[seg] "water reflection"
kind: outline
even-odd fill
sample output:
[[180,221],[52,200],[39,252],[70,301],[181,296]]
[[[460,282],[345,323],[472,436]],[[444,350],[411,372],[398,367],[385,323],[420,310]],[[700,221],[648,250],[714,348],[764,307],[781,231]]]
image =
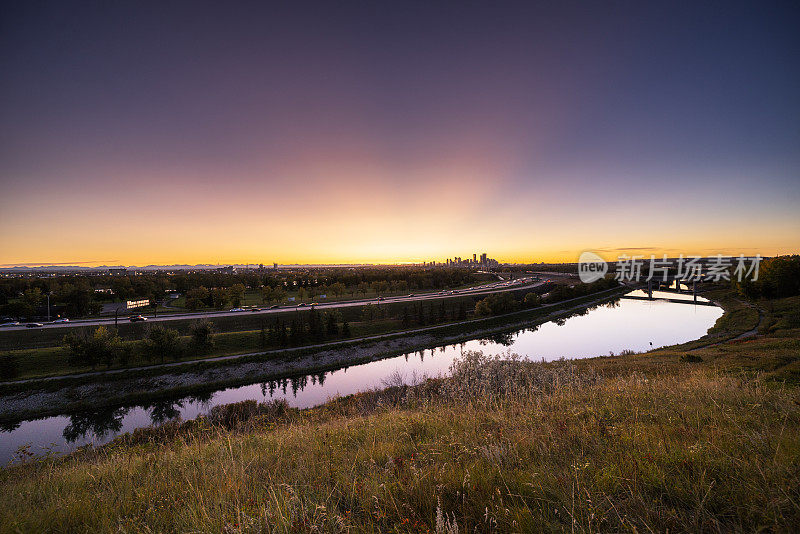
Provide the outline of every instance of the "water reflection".
[[511,346],[513,343],[514,334],[510,332],[506,333],[498,333],[491,335],[484,339],[478,340],[481,346],[485,346],[490,343],[498,344],[505,346]]
[[150,420],[155,426],[171,420],[176,419],[180,416],[184,403],[183,400],[161,400],[144,407],[150,410]]
[[129,408],[111,408],[95,411],[83,412],[71,415],[69,424],[65,427],[62,434],[67,443],[73,443],[91,434],[100,440],[103,440],[112,433],[117,433],[122,429],[124,416],[128,413]]
[[16,422],[4,422],[0,423],[0,432],[10,432],[16,429],[21,425],[20,421]]
[[436,376],[447,373],[451,362],[466,350],[481,350],[492,355],[512,351],[536,360],[551,360],[561,357],[578,358],[630,351],[645,351],[651,348],[687,341],[701,337],[723,312],[717,307],[664,301],[665,300],[618,300],[583,310],[566,317],[522,330],[482,336],[478,339],[445,346],[438,346],[394,357],[324,372],[265,381],[214,391],[200,391],[186,397],[153,401],[146,405],[100,410],[68,416],[58,416],[0,426],[0,464],[12,459],[18,447],[31,443],[33,453],[40,454],[50,449],[56,452],[63,452],[85,444],[106,442],[121,433],[179,418],[187,421],[207,412],[215,406],[250,399],[262,401],[284,399],[292,406],[302,408],[318,405],[337,395],[346,395],[381,385],[386,378],[396,373],[406,377]]

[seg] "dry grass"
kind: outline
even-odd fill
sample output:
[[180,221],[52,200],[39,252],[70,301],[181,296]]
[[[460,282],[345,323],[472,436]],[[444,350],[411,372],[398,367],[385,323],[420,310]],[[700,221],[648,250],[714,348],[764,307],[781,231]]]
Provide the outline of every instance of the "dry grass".
[[663,372],[596,372],[564,362],[549,364],[494,360],[472,353],[456,366],[453,378],[358,395],[303,412],[280,405],[244,405],[222,409],[208,419],[139,434],[97,451],[20,466],[0,472],[0,528],[5,531],[58,532],[273,532],[345,531],[400,532],[573,531],[790,531],[800,523],[800,409],[797,389],[722,373],[704,364],[684,364]]

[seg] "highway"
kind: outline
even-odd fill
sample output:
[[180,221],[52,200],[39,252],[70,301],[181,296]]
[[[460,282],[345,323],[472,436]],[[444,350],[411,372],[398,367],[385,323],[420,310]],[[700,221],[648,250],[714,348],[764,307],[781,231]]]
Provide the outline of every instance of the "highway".
[[[415,302],[441,299],[459,296],[475,296],[507,291],[512,291],[536,287],[545,284],[548,279],[540,279],[533,277],[526,277],[511,281],[499,281],[468,288],[456,290],[447,290],[431,293],[425,293],[379,298],[359,299],[342,301],[314,303],[314,309],[320,310],[358,306],[363,306],[367,304]],[[211,319],[219,317],[233,316],[245,314],[250,315],[264,315],[296,310],[302,311],[311,309],[311,304],[297,305],[292,304],[261,308],[256,311],[249,309],[242,311],[213,311],[191,312],[155,316],[142,314],[147,319],[147,323],[155,322],[194,319]],[[107,325],[115,325],[115,318],[107,318],[72,320],[67,323],[42,323],[43,327],[29,328],[22,322],[17,326],[5,326],[0,329],[0,333],[9,331],[26,330],[35,330]],[[119,323],[129,323],[129,316],[139,315],[139,310],[133,309],[118,318]]]

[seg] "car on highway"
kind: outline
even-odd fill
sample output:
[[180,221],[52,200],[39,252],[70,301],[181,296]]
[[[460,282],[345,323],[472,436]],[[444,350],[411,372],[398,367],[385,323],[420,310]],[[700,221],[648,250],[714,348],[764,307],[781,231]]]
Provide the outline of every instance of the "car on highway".
[[413,297],[416,295],[412,293],[411,293],[406,296],[408,297]]
[[146,317],[142,316],[143,315],[139,315],[137,316],[131,316],[129,319],[130,322],[143,322],[147,320]]
[[305,303],[301,303],[296,306],[298,307],[304,307],[308,305]]
[[236,307],[229,310],[231,312],[240,312],[245,311],[244,308],[238,307]]
[[28,328],[37,328],[45,326],[41,323],[27,323],[25,326]]
[[0,327],[5,327],[18,326],[20,323],[17,321],[9,321],[11,322],[7,322],[0,324]]
[[67,318],[60,318],[52,321],[53,324],[65,323],[69,322],[69,319]]
[[276,309],[280,307],[280,306],[276,304],[277,305],[274,305],[270,306],[270,309]]
[[261,308],[255,307],[251,308],[250,309],[251,312],[256,312],[261,311]]

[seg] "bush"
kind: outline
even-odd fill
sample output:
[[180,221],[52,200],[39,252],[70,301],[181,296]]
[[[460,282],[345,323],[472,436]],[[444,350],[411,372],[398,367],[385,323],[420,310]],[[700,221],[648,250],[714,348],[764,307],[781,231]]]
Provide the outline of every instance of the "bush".
[[482,316],[497,315],[512,312],[519,308],[519,302],[507,291],[502,293],[495,293],[488,296],[476,304],[475,313],[478,316]]
[[541,303],[541,296],[534,292],[530,292],[525,295],[523,303],[527,307],[538,307]]
[[487,356],[479,351],[466,351],[461,358],[454,360],[450,367],[450,378],[444,381],[442,392],[447,399],[454,401],[491,401],[507,397],[540,394],[560,387],[583,386],[597,383],[601,378],[593,371],[586,370],[579,372],[574,364],[564,361],[547,363],[533,362],[522,359],[518,354]]
[[285,416],[290,410],[288,403],[285,399],[281,399],[268,402],[258,403],[254,400],[247,400],[236,403],[224,405],[219,405],[212,408],[206,418],[212,425],[219,426],[228,429],[232,429],[245,422],[248,422],[257,418],[264,422],[273,422]]
[[123,346],[121,338],[113,331],[105,327],[100,326],[90,334],[88,330],[82,330],[70,333],[64,336],[62,343],[66,346],[69,352],[68,361],[69,365],[73,366],[86,365],[94,367],[99,363],[103,363],[109,368],[115,360],[119,359]]
[[7,355],[0,358],[0,378],[6,380],[11,380],[17,378],[19,374],[19,361],[17,357],[12,355]]
[[150,359],[160,358],[162,363],[168,358],[177,359],[182,354],[183,350],[178,331],[174,329],[164,327],[160,325],[153,325],[149,329],[145,343],[146,356]]
[[213,323],[207,320],[201,320],[190,324],[191,344],[192,349],[196,351],[203,352],[210,350],[213,346],[214,342],[213,336],[214,328]]

